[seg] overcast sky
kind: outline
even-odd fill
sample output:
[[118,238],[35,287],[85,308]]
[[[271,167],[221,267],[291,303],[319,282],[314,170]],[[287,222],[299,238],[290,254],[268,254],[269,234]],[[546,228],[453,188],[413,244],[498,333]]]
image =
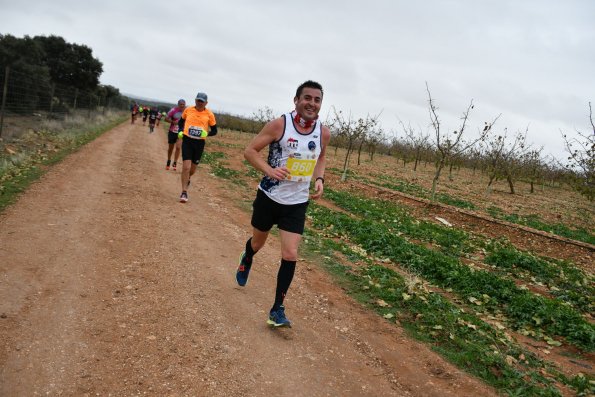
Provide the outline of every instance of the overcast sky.
[[0,33],[18,36],[59,34],[69,42],[88,45],[103,64],[102,83],[116,86],[121,92],[173,102],[180,98],[192,101],[198,90],[208,93],[210,109],[246,116],[265,106],[279,114],[291,110],[296,87],[307,79],[319,80],[325,91],[321,117],[325,119],[332,106],[356,117],[379,114],[384,131],[398,130],[398,118],[426,132],[429,127],[427,81],[446,131],[457,129],[460,116],[472,99],[475,105],[470,118],[470,132],[475,132],[487,121],[502,113],[495,128],[496,132],[507,127],[510,133],[529,128],[528,141],[560,157],[563,152],[560,130],[571,133],[576,129],[591,132],[588,103],[595,101],[595,0],[561,0],[429,0],[425,1],[385,0],[354,1],[344,0],[306,0],[289,2],[281,0],[153,1],[104,0],[95,2],[56,0],[50,1],[32,0],[24,2],[0,0]]

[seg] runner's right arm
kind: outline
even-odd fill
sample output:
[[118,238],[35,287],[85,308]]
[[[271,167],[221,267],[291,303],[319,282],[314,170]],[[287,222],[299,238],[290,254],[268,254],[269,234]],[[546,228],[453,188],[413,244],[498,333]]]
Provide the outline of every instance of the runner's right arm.
[[280,139],[284,129],[285,124],[283,118],[277,118],[267,123],[254,139],[249,144],[246,148],[244,154],[245,159],[254,167],[259,170],[272,179],[280,180],[284,180],[290,172],[286,167],[279,167],[273,168],[268,163],[260,154],[263,149],[270,144]]

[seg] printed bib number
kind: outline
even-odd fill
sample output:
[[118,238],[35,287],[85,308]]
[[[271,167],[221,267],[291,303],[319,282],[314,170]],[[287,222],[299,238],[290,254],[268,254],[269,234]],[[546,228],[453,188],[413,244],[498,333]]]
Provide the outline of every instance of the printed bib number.
[[287,162],[287,168],[289,169],[290,173],[288,180],[297,181],[309,181],[313,174],[316,163],[316,159],[298,159],[290,157]]
[[190,125],[188,132],[189,137],[196,139],[206,138],[208,134],[207,131],[206,131],[199,127],[191,126]]

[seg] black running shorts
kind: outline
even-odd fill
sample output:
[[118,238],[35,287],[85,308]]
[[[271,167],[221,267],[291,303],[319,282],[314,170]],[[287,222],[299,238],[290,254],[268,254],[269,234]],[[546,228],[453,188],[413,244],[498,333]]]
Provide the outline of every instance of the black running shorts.
[[253,211],[251,223],[254,228],[267,233],[276,223],[280,230],[299,234],[303,234],[305,223],[308,202],[290,205],[286,205],[278,203],[268,197],[262,190],[258,189],[256,197],[253,203]]
[[190,160],[195,164],[199,164],[204,150],[206,140],[202,139],[194,139],[184,136],[182,143],[182,159],[185,161]]
[[176,132],[168,132],[168,144],[174,144],[177,142],[178,138],[178,133]]

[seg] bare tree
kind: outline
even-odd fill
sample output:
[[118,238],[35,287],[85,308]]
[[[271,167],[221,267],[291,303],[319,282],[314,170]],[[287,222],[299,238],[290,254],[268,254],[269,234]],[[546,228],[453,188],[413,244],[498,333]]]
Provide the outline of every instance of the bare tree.
[[407,127],[399,118],[399,122],[405,133],[405,136],[409,145],[410,145],[413,151],[415,161],[413,171],[416,172],[422,153],[431,147],[431,145],[429,141],[430,137],[429,133],[422,133],[421,128],[417,131],[409,124]]
[[530,185],[530,193],[534,194],[535,190],[534,185],[538,180],[543,178],[544,165],[541,157],[541,153],[544,147],[530,151],[525,154],[523,168],[523,173],[529,181]]
[[481,147],[473,147],[469,149],[468,158],[468,162],[470,163],[467,167],[472,168],[473,172],[473,175],[475,175],[477,168],[481,166],[481,163],[483,159],[483,152]]
[[375,154],[378,147],[382,145],[386,142],[386,138],[382,126],[377,128],[373,129],[370,133],[367,138],[367,145],[369,156],[370,161],[373,161],[374,154]]
[[[449,167],[449,173],[448,177],[449,181],[453,181],[454,179],[453,174],[453,170],[455,167],[460,170],[460,164],[463,158],[463,153],[456,153],[458,154],[453,154],[450,158],[447,164]],[[461,142],[463,146],[464,144],[465,146],[465,142]],[[468,149],[471,150],[472,146]]]
[[257,123],[252,123],[252,133],[256,133],[260,131],[264,126],[267,123],[275,118],[274,110],[266,106],[259,109],[253,113],[251,119]]
[[[331,144],[334,145],[335,150],[334,151],[334,155],[337,156],[338,149],[341,147],[346,147],[346,140],[344,136],[339,134],[341,133],[337,130],[333,130],[333,133],[331,139]],[[330,127],[328,128],[332,128],[332,127],[329,121],[324,124]]]
[[528,148],[526,145],[527,128],[524,133],[518,132],[511,143],[508,139],[508,131],[506,127],[503,134],[491,138],[486,138],[484,146],[484,157],[487,163],[488,179],[488,183],[486,189],[486,193],[490,193],[494,181],[500,178],[506,177],[510,190],[510,194],[515,194],[514,185],[518,170],[523,163],[524,156]]
[[595,200],[595,126],[593,118],[591,102],[589,102],[589,120],[593,131],[589,133],[584,133],[577,130],[578,138],[568,138],[566,134],[562,133],[566,152],[569,154],[568,161],[565,167],[573,173],[572,182],[573,188],[591,201]]
[[264,107],[259,109],[253,113],[253,118],[254,120],[262,123],[266,123],[274,119],[275,115],[274,110],[267,106]]
[[338,135],[343,137],[347,143],[346,152],[341,180],[346,181],[350,157],[358,141],[364,138],[366,132],[375,128],[378,122],[378,116],[373,117],[368,115],[365,119],[361,118],[355,120],[351,114],[346,118],[341,111],[337,111],[333,106],[332,110],[334,114],[328,126]]
[[362,135],[359,140],[358,150],[357,163],[358,166],[361,165],[361,153],[364,146],[368,141],[369,137],[369,131],[364,131]]
[[488,183],[486,189],[486,194],[490,193],[492,184],[497,179],[503,148],[504,150],[505,138],[508,129],[504,128],[504,135],[493,136],[491,139],[487,139],[483,142],[480,143],[481,149],[486,171],[488,175]]
[[387,141],[388,151],[388,156],[392,156],[394,152],[398,152],[398,148],[400,144],[400,143],[397,132],[391,129],[391,130],[388,135]]
[[504,175],[505,176],[509,186],[510,194],[515,194],[514,184],[518,176],[519,171],[524,163],[526,154],[531,145],[526,145],[526,138],[528,130],[528,126],[524,133],[518,132],[512,145],[510,150],[505,151],[504,155],[500,164]]
[[429,111],[431,122],[435,135],[435,139],[434,144],[438,153],[438,159],[436,162],[436,169],[432,184],[431,197],[433,201],[435,199],[436,187],[443,168],[452,158],[463,153],[472,147],[480,141],[483,141],[490,132],[492,127],[500,116],[499,114],[491,123],[486,123],[483,131],[479,131],[479,136],[475,139],[468,141],[463,141],[463,137],[470,112],[474,106],[472,100],[461,118],[461,124],[459,128],[451,133],[443,133],[441,130],[441,123],[437,113],[438,109],[431,95],[427,82],[426,87],[429,99]]
[[[382,129],[377,122],[372,126],[370,126],[370,129],[363,132],[359,140],[358,152],[357,165],[359,166],[361,163],[361,153],[363,148],[367,147],[371,154],[371,149],[373,146],[375,150],[375,148],[382,139]],[[375,117],[376,121],[380,115],[380,114]]]

